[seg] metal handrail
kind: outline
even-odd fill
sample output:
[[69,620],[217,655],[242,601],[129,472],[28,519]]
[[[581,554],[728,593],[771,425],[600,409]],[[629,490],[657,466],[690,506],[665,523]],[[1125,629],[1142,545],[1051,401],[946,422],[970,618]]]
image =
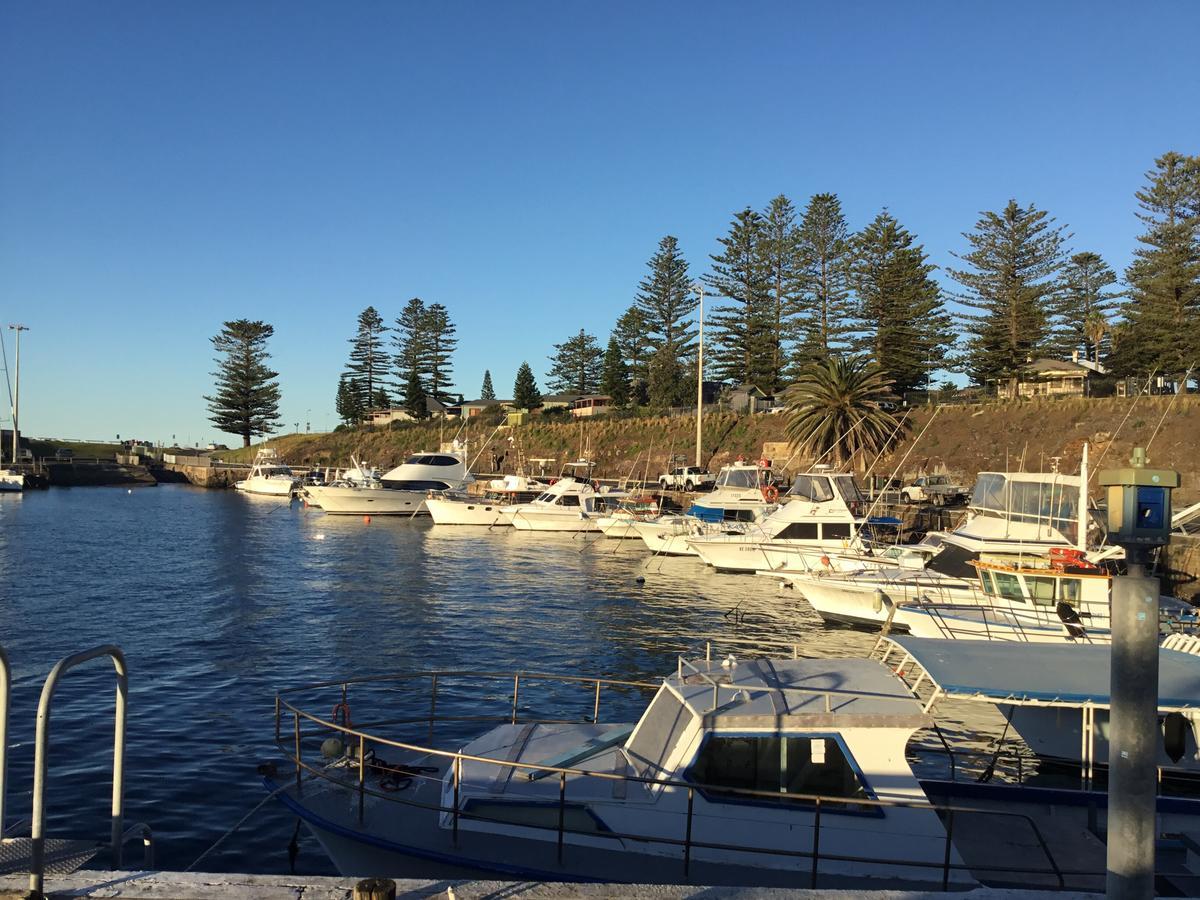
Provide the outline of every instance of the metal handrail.
[[[692,791],[697,789],[749,799],[779,801],[781,793],[700,784],[670,779],[583,770],[579,768],[510,761],[417,745],[382,737],[308,713],[276,695],[276,746],[295,763],[297,788],[301,786],[304,771],[345,788],[349,784],[302,760],[302,719],[329,730],[357,740],[359,816],[363,820],[366,794],[401,804],[452,815],[452,833],[457,844],[459,818],[487,821],[500,821],[460,810],[461,771],[464,761],[560,776],[558,842],[561,847],[563,833],[584,833],[563,827],[563,815],[566,799],[566,776],[570,775]],[[453,807],[408,801],[398,796],[369,789],[365,784],[365,749],[367,741],[420,755],[449,759],[452,777]],[[947,847],[942,864],[827,854],[819,858],[836,861],[863,861],[942,870],[945,887],[951,869],[969,869],[967,865],[950,864],[954,812],[1005,816],[1026,821],[1050,863],[1050,869],[989,866],[987,870],[1055,875],[1060,888],[1065,887],[1064,874],[1094,874],[1060,869],[1036,823],[1026,814],[911,800],[824,796],[813,794],[788,793],[786,799],[820,806],[833,804],[888,808],[922,809],[951,815],[945,838]],[[657,836],[609,833],[613,837],[684,847],[686,865],[690,862],[690,848],[740,851],[806,858],[819,854],[819,841],[814,841],[814,852],[777,850],[694,841],[691,837],[692,805],[690,801],[685,840]],[[280,722],[284,710],[293,715],[293,739],[291,748],[281,739]],[[603,681],[566,676],[567,681]],[[497,721],[517,722],[513,717],[496,717]],[[814,857],[812,876],[816,877],[817,861]],[[334,682],[325,686],[340,686],[351,682]],[[532,825],[528,827],[547,829],[551,826]],[[819,828],[819,814],[815,819],[814,828]],[[420,673],[427,677],[437,673]]]
[[5,648],[0,645],[0,838],[3,838],[6,824],[5,814],[7,779],[8,725],[11,690],[11,667]]
[[39,898],[43,896],[45,854],[45,812],[44,799],[47,763],[51,703],[59,680],[70,669],[94,659],[107,656],[112,660],[117,678],[114,733],[111,840],[113,866],[120,868],[123,844],[123,790],[127,692],[128,688],[127,666],[122,651],[114,645],[103,645],[63,658],[51,669],[42,690],[37,714],[31,836],[31,867],[29,889],[32,897]]

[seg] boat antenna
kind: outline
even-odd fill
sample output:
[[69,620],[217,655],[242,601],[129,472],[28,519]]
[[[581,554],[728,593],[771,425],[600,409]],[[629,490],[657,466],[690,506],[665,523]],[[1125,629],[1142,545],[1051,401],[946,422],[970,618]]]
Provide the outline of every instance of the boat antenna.
[[[1148,454],[1150,447],[1160,430],[1175,401],[1179,395],[1178,390],[1168,403],[1145,448]],[[1193,360],[1193,364],[1189,367],[1182,380],[1182,385],[1185,391],[1187,383],[1196,364]]]
[[0,335],[0,354],[2,354],[9,400],[10,412],[13,407],[13,398],[12,387],[7,359],[6,346],[1,332]]
[[[1141,398],[1142,394],[1139,392],[1134,398],[1128,410],[1097,460],[1094,468],[1093,473],[1098,470],[1108,451],[1113,445]],[[1158,370],[1157,365],[1149,374],[1147,384],[1147,391],[1150,380],[1151,382]]]
[[[934,408],[929,419],[910,447],[899,462],[889,478],[889,482],[896,477],[931,425],[943,407],[939,405]],[[886,492],[880,492],[869,508],[864,518],[870,518],[876,508],[881,502]]]

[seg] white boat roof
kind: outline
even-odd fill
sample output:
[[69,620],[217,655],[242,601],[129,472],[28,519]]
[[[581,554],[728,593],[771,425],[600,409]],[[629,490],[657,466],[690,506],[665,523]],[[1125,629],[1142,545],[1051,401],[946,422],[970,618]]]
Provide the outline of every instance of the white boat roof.
[[[841,727],[921,727],[930,721],[904,683],[887,668],[872,659],[808,659],[786,660],[756,659],[740,661],[726,669],[721,660],[684,661],[681,671],[665,679],[695,714],[703,718],[705,728],[768,728],[772,730],[826,725]],[[713,685],[718,684],[715,705]]]
[[[1051,643],[1024,643],[1000,641],[956,641],[896,635],[887,639],[917,662],[943,696],[1006,705],[1047,705],[1079,708],[1088,704],[1106,709],[1110,704],[1110,668],[1111,644],[1090,644],[1067,647]],[[1159,709],[1168,711],[1200,708],[1200,656],[1169,649],[1159,649]]]

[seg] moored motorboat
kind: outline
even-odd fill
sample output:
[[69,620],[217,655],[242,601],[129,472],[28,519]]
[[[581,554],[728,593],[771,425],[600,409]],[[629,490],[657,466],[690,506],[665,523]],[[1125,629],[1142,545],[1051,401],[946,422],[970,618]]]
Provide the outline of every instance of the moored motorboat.
[[486,527],[502,526],[507,528],[511,523],[501,512],[505,507],[532,501],[543,492],[548,485],[522,475],[509,475],[489,481],[485,492],[481,494],[471,494],[465,491],[449,492],[431,492],[425,501],[426,507],[434,523],[440,525],[481,526]]
[[599,532],[599,520],[608,513],[608,507],[628,497],[624,491],[598,491],[592,482],[566,475],[557,480],[531,502],[504,507],[502,514],[517,531]]
[[[405,462],[379,477],[364,478],[354,483],[340,481],[332,484],[307,486],[303,492],[308,502],[331,514],[360,515],[427,515],[426,500],[431,491],[450,491],[463,489],[475,480],[467,468],[464,453],[449,453],[417,453],[407,458]],[[372,472],[359,465],[355,468],[363,474]]]
[[617,539],[641,539],[635,527],[636,523],[658,518],[660,511],[658,502],[650,495],[633,496],[621,501],[609,514],[600,518],[597,523],[600,531],[607,537]]
[[20,492],[24,490],[24,474],[11,470],[0,470],[0,492]]
[[278,497],[291,497],[301,482],[280,459],[273,448],[262,448],[257,453],[248,477],[235,483],[234,487],[240,492]]

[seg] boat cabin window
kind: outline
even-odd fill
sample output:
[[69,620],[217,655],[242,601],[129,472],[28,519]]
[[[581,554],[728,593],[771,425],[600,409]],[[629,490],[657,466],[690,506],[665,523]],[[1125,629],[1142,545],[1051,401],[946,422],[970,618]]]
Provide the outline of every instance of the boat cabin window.
[[[689,779],[703,785],[721,788],[772,792],[781,795],[796,794],[853,799],[866,798],[869,794],[838,740],[827,736],[752,736],[712,735],[707,739],[687,773]],[[749,800],[770,801],[766,798],[745,798]]]
[[822,528],[822,534],[824,539],[847,539],[851,537],[851,527],[849,523],[823,523]]
[[746,522],[751,522],[755,521],[755,512],[751,509],[725,509],[723,515],[723,521]]
[[835,482],[838,490],[843,499],[848,503],[862,501],[865,499],[858,486],[852,476],[845,475],[835,477]]
[[794,522],[788,524],[776,537],[777,539],[796,540],[816,540],[818,536],[818,527],[816,523],[804,522]]
[[797,475],[787,495],[794,498],[814,502],[826,502],[832,500],[834,496],[829,477],[825,476],[805,475]]
[[547,503],[553,503],[555,498],[554,494],[550,492],[544,492],[537,497],[537,501]]
[[753,489],[759,486],[758,470],[754,468],[726,468],[721,471],[716,482],[716,487],[724,487]]
[[1076,541],[1078,526],[1078,485],[1059,482],[1026,481],[996,473],[981,473],[977,480],[970,505],[980,512],[1002,516],[1021,523],[1040,523],[1055,528],[1070,542]]
[[1054,606],[1055,601],[1055,583],[1058,579],[1052,577],[1027,575],[1025,578],[1030,597],[1036,605]]
[[405,461],[406,465],[448,466],[460,465],[460,461],[456,458],[451,456],[435,455],[416,455],[409,458]]
[[1073,605],[1078,604],[1081,598],[1081,579],[1073,578],[1062,578],[1058,580],[1060,584],[1060,595],[1059,599]]
[[1004,598],[1024,603],[1026,599],[1021,588],[1020,578],[1015,574],[1006,572],[990,571],[995,585],[995,593]]
[[559,505],[566,507],[578,507],[580,504],[580,499],[578,495],[572,494],[564,494],[559,499]]
[[451,485],[443,481],[423,480],[383,480],[383,486],[390,489],[421,492],[433,490],[442,491],[450,489]]

